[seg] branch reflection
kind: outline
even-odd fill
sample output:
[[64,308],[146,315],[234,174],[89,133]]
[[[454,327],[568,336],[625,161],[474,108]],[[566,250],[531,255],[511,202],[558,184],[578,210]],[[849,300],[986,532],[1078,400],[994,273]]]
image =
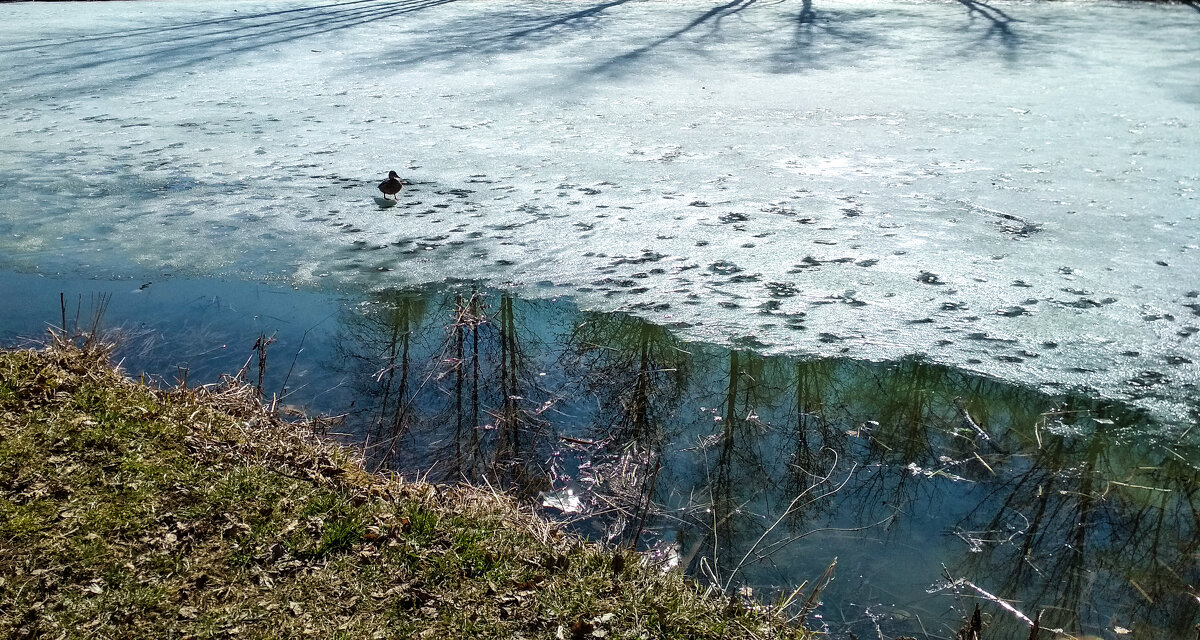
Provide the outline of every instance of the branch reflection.
[[836,579],[825,589],[815,622],[838,634],[928,634],[949,636],[979,601],[992,615],[987,638],[1027,638],[1029,626],[1005,606],[1072,634],[1112,635],[1121,626],[1133,637],[1187,637],[1200,611],[1200,472],[1195,437],[1170,439],[1168,428],[1127,407],[1082,395],[1052,395],[916,358],[880,363],[840,359],[793,359],[685,342],[668,330],[627,315],[579,311],[562,301],[529,301],[465,286],[448,289],[381,293],[343,317],[339,349],[358,382],[357,427],[376,463],[440,481],[486,482],[509,488],[589,535],[644,550],[648,555],[725,588],[750,587],[760,595],[787,594],[837,561]]

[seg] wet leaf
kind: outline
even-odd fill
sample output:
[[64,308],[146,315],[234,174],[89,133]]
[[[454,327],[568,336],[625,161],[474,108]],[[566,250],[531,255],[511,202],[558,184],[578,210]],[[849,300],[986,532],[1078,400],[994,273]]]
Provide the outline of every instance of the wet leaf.
[[569,628],[573,638],[582,638],[592,634],[596,627],[589,621],[583,620],[576,620],[571,623]]
[[535,576],[533,579],[516,583],[515,587],[518,593],[526,592],[529,593],[533,593],[537,586],[544,580],[544,576]]

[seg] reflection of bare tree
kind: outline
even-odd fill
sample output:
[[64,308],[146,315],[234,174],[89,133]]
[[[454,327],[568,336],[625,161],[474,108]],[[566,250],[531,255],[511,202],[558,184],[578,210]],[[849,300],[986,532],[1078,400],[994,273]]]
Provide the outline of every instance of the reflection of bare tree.
[[591,463],[600,470],[599,476],[609,478],[604,489],[618,514],[609,536],[626,535],[635,545],[652,504],[653,492],[662,466],[662,448],[669,435],[664,428],[662,416],[673,411],[687,382],[691,355],[679,347],[678,339],[665,329],[629,315],[586,313],[566,339],[567,357],[578,370],[585,393],[596,400],[597,412],[592,434],[600,444]]
[[[944,368],[917,361],[906,361],[885,367],[867,366],[851,361],[831,360],[796,364],[797,417],[795,459],[791,468],[794,490],[803,490],[807,483],[822,478],[833,456],[871,466],[871,471],[860,475],[832,500],[811,505],[845,526],[861,526],[883,520],[893,513],[908,509],[918,495],[913,474],[908,471],[908,463],[925,464],[934,457],[930,430],[948,410],[940,402]],[[792,523],[793,530],[802,523]]]
[[[548,428],[541,414],[547,404],[545,393],[536,386],[537,368],[526,360],[519,323],[519,305],[511,296],[501,295],[494,317],[488,315],[483,294],[394,292],[379,293],[371,303],[355,309],[345,317],[339,348],[353,367],[364,408],[359,410],[373,455],[379,464],[402,468],[428,468],[431,479],[486,481],[531,492],[545,485],[539,462],[540,435]],[[427,317],[437,318],[428,325],[422,323]]]
[[479,326],[486,321],[481,295],[475,293],[467,298],[457,292],[455,303],[455,318],[450,326],[453,357],[451,364],[453,375],[453,417],[454,431],[448,450],[442,456],[444,473],[442,477],[452,479],[481,477],[480,439],[478,427],[481,423],[480,388],[481,380]]
[[541,407],[534,403],[539,394],[535,380],[538,372],[530,371],[516,319],[514,297],[501,293],[498,312],[493,323],[499,356],[495,365],[498,378],[498,406],[490,413],[494,424],[493,433],[492,456],[487,469],[489,479],[503,486],[537,487],[544,483],[544,475],[538,471],[537,450],[539,436],[549,431],[549,425],[541,416]]
[[876,417],[872,442],[883,446],[876,446],[873,453],[890,462],[904,464],[915,461],[922,463],[936,459],[934,451],[935,442],[930,438],[930,427],[935,424],[945,424],[954,406],[947,401],[953,396],[947,394],[946,368],[917,359],[908,359],[874,375],[873,383],[859,387],[860,399]]
[[679,340],[666,329],[631,316],[616,314],[586,313],[566,340],[565,345],[588,394],[596,398],[601,418],[595,435],[612,441],[633,442],[647,446],[659,446],[668,434],[663,432],[660,416],[674,409],[687,382],[691,365],[690,354],[681,348]]
[[468,296],[458,292],[443,305],[448,321],[444,347],[439,350],[437,372],[431,383],[433,397],[425,403],[435,411],[426,438],[435,445],[433,479],[452,481],[485,482],[512,489],[526,497],[546,487],[546,475],[540,461],[548,442],[545,436],[552,427],[541,414],[552,402],[536,381],[540,367],[526,354],[525,333],[520,327],[522,312],[537,313],[537,302],[520,303],[508,294],[499,294],[494,314],[487,309],[487,295],[476,291]]
[[736,436],[744,430],[737,429],[738,421],[737,405],[742,377],[738,351],[730,350],[726,396],[724,400],[724,414],[720,423],[721,431],[715,473],[710,472],[710,485],[708,493],[710,497],[712,510],[712,576],[715,582],[722,584],[721,577],[727,583],[734,566],[734,544],[739,528],[735,527],[738,503],[733,490],[735,479],[733,463],[736,446]]
[[[343,349],[357,366],[373,439],[401,464],[420,465],[436,480],[486,480],[529,495],[546,486],[546,478],[595,486],[594,506],[612,540],[653,546],[658,539],[676,544],[683,564],[728,584],[786,589],[819,574],[837,554],[840,567],[886,583],[877,592],[909,597],[908,606],[920,609],[923,591],[942,571],[915,589],[888,569],[872,570],[863,542],[903,550],[915,534],[953,551],[936,556],[953,574],[1028,609],[1045,609],[1042,624],[1079,633],[1122,625],[1145,637],[1181,637],[1198,614],[1194,593],[1200,581],[1200,491],[1195,446],[1142,443],[1154,429],[1136,414],[1084,398],[1057,398],[917,359],[878,364],[844,360],[797,361],[679,342],[669,331],[625,315],[582,314],[499,295],[392,293],[382,294],[344,321]],[[998,613],[987,637],[1025,637],[1024,622]],[[557,313],[570,328],[546,345],[530,327],[545,327]],[[835,582],[825,595],[844,601],[860,598]],[[539,380],[560,381],[564,388],[548,392]],[[545,364],[564,363],[565,374]]]
[[713,409],[713,419],[719,427],[719,436],[715,443],[716,461],[706,460],[708,484],[706,491],[710,501],[711,570],[713,578],[720,584],[730,584],[736,575],[765,558],[747,558],[746,551],[766,532],[765,514],[784,511],[779,503],[787,504],[792,497],[779,495],[783,477],[776,472],[781,462],[781,451],[771,444],[771,421],[760,416],[776,407],[784,393],[782,360],[769,359],[752,352],[732,350],[727,352],[727,365],[720,402]]
[[[1103,426],[1130,419],[1101,408],[1069,403],[1059,409],[1054,427],[1038,436],[1041,444],[1009,462],[1011,466],[992,483],[992,491],[977,511],[991,514],[974,549],[957,568],[962,574],[989,581],[998,596],[1045,609],[1043,625],[1080,631],[1096,631],[1118,625],[1133,627],[1135,637],[1187,637],[1200,607],[1194,593],[1200,577],[1195,554],[1200,545],[1200,492],[1195,484],[1196,469],[1166,447],[1132,447]],[[995,637],[1025,638],[1025,628],[1003,619]]]
[[342,324],[344,335],[341,341],[343,355],[359,366],[360,371],[355,377],[363,397],[372,399],[368,421],[370,436],[377,444],[380,457],[385,463],[396,456],[397,448],[411,425],[414,412],[412,382],[414,377],[412,353],[414,334],[420,325],[428,302],[422,293],[407,291],[388,291],[376,295],[367,305],[347,315]]
[[[793,515],[792,534],[832,526],[863,527],[895,515],[891,531],[906,531],[909,514],[925,514],[931,505],[946,503],[949,479],[968,490],[976,482],[986,496],[960,525],[958,535],[972,544],[967,560],[993,559],[964,574],[1001,588],[998,593],[1052,609],[1045,622],[1070,629],[1094,628],[1096,611],[1110,610],[1114,599],[1145,606],[1130,619],[1148,619],[1151,602],[1171,601],[1181,614],[1164,627],[1183,629],[1195,602],[1178,597],[1196,583],[1195,564],[1186,560],[1196,547],[1195,488],[1176,490],[1163,480],[1145,481],[1147,487],[1166,487],[1169,491],[1150,490],[1158,502],[1115,514],[1107,498],[1115,494],[1113,479],[1129,474],[1135,460],[1146,460],[1145,451],[1129,455],[1128,466],[1114,465],[1112,443],[1102,439],[1083,447],[1049,437],[1042,412],[1052,408],[1050,401],[1026,390],[914,359],[882,367],[849,361],[795,363],[793,413],[787,495],[799,495],[817,475],[823,448],[871,469],[854,477],[832,498]],[[1112,414],[1109,406],[1080,401],[1054,407],[1062,430],[1072,420],[1137,424],[1137,416]],[[1100,575],[1131,560],[1150,587],[1141,595],[1132,578],[1117,599]],[[1187,529],[1174,550],[1140,557],[1100,551],[1160,544],[1179,529]],[[1175,482],[1196,476],[1193,468],[1177,474]],[[1026,637],[1028,628],[1016,630],[1013,637]],[[1192,496],[1169,506],[1164,501]],[[741,508],[736,500],[728,500],[731,509]]]

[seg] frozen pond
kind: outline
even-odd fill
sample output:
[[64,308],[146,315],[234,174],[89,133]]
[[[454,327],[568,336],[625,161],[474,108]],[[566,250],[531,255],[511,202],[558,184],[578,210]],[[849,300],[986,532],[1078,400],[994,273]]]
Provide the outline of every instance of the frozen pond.
[[[50,295],[51,315],[13,304],[0,319],[3,337],[56,318],[58,285],[17,273],[119,281],[125,294],[149,282],[156,327],[182,348],[197,345],[189,366],[217,355],[227,316],[195,325],[230,299],[256,309],[240,327],[269,332],[289,323],[313,351],[336,352],[336,335],[315,299],[360,301],[426,283],[470,281],[503,287],[530,302],[566,295],[587,310],[622,310],[672,330],[673,339],[702,341],[745,352],[835,364],[839,382],[921,363],[953,382],[919,423],[948,434],[967,380],[1022,396],[1022,421],[1001,410],[1005,445],[1003,478],[1031,478],[1036,419],[1068,398],[1123,429],[1120,445],[1186,433],[1200,414],[1200,16],[1194,3],[787,0],[554,2],[459,0],[272,2],[194,1],[0,4],[0,285],[9,301]],[[410,182],[396,207],[380,210],[370,199],[390,168]],[[891,429],[878,408],[821,417],[843,434],[870,420]],[[332,381],[310,380],[323,394],[309,405],[331,410],[356,396]],[[996,513],[988,532],[1018,526],[1036,504]],[[1130,470],[1162,463],[1151,450],[1132,449]],[[1115,624],[1092,612],[1081,628],[1110,635]],[[757,415],[783,410],[772,394],[756,404]],[[753,462],[758,472],[785,473],[778,460]],[[1103,477],[1132,485],[1142,481],[1113,472]],[[170,362],[147,346],[161,372]],[[931,468],[915,453],[902,464]],[[1073,579],[1100,575],[1067,567]]]
[[[595,307],[629,309],[706,339],[764,346],[772,351],[894,358],[916,353],[990,375],[1032,383],[1088,387],[1107,397],[1134,399],[1178,420],[1187,417],[1198,374],[1200,203],[1200,12],[1188,5],[1073,2],[537,2],[408,0],[400,2],[185,2],[6,5],[0,9],[0,249],[5,267],[152,278],[164,273],[282,279],[304,287],[366,290],[453,278],[551,285]],[[398,207],[378,211],[369,197],[390,168],[413,182]]]

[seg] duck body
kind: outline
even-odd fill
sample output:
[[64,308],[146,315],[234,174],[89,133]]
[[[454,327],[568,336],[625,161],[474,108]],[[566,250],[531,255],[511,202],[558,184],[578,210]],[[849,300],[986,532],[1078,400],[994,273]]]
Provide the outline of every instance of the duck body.
[[389,195],[394,199],[398,200],[398,194],[402,189],[404,184],[399,178],[398,174],[394,171],[390,171],[388,179],[382,182],[378,185],[378,189],[383,193],[386,199]]

